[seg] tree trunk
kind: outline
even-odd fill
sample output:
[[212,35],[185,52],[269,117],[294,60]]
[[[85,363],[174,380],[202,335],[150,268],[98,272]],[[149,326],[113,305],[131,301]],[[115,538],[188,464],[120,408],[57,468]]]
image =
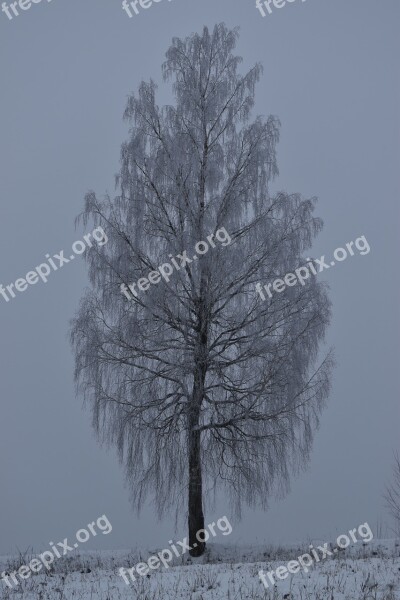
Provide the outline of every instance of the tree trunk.
[[[200,432],[196,431],[191,434],[192,439],[190,444],[189,457],[189,484],[188,513],[189,545],[191,546],[190,555],[194,557],[201,556],[205,550],[205,542],[199,541],[196,536],[197,532],[204,529],[204,519],[202,497],[202,479],[200,453]],[[203,538],[202,531],[199,537]]]
[[[192,557],[200,557],[204,552],[207,544],[202,540],[204,533],[200,533],[200,541],[195,535],[204,528],[201,452],[201,434],[198,430],[201,408],[203,400],[206,374],[207,330],[207,321],[204,300],[204,292],[206,285],[206,274],[202,268],[198,310],[198,331],[199,335],[198,344],[195,353],[195,361],[196,367],[194,376],[193,389],[189,417],[188,429],[189,469],[188,512],[189,544],[192,548],[189,552]],[[204,199],[204,186],[200,197]],[[201,222],[198,230],[201,231]]]
[[[189,469],[188,504],[188,520],[190,555],[194,557],[198,557],[204,554],[206,543],[198,540],[196,536],[197,532],[204,529],[204,520],[202,490],[201,449],[201,434],[196,428],[199,422],[200,409],[203,391],[203,384],[202,377],[199,373],[195,379],[192,400],[192,405],[189,417],[188,429]],[[203,538],[202,531],[199,537]]]

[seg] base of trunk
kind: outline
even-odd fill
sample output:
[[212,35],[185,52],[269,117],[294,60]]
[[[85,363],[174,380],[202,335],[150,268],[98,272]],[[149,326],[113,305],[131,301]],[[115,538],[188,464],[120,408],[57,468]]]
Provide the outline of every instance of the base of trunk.
[[190,556],[196,558],[194,557],[199,557],[203,555],[205,551],[206,547],[206,543],[204,542],[200,542],[196,541],[191,545],[191,549],[189,552]]

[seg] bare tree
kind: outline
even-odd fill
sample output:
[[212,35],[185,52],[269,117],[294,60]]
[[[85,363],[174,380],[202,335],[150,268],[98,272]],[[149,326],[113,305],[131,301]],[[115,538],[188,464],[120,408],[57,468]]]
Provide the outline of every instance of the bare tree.
[[[197,541],[195,533],[204,527],[203,503],[206,498],[215,498],[216,489],[228,491],[231,506],[240,514],[241,504],[266,506],[272,490],[287,491],[290,472],[304,466],[309,456],[315,427],[329,389],[332,355],[317,363],[318,348],[330,319],[330,304],[325,286],[314,279],[262,300],[255,291],[256,282],[268,282],[306,263],[305,254],[323,223],[313,216],[315,199],[303,199],[299,194],[269,193],[269,182],[278,174],[276,154],[280,123],[276,117],[250,119],[256,85],[262,70],[258,64],[243,76],[237,72],[241,59],[233,54],[239,32],[220,24],[183,40],[174,38],[163,67],[164,80],[173,80],[174,106],[159,107],[156,103],[156,84],[142,82],[137,95],[129,97],[124,117],[131,123],[130,138],[121,149],[121,169],[116,181],[118,196],[99,200],[93,192],[87,193],[82,222],[92,221],[106,229],[109,240],[105,246],[87,251],[91,289],[85,295],[72,327],[78,389],[92,408],[94,426],[102,441],[116,445],[129,482],[134,506],[139,510],[149,493],[154,497],[160,517],[169,508],[179,509],[184,501],[188,511],[189,542],[192,556],[202,555],[206,544]],[[124,295],[120,291],[179,254],[181,263],[168,280],[146,286],[147,290]],[[216,244],[195,260],[190,253],[196,243],[224,231],[232,243]]]
[[394,457],[393,478],[392,483],[386,487],[385,499],[387,507],[392,517],[394,524],[393,531],[397,537],[400,537],[400,455],[396,453]]

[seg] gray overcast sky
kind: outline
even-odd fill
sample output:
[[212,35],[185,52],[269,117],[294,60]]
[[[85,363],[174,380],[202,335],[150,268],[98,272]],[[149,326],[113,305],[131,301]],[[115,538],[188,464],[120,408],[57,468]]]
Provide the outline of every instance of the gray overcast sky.
[[[372,249],[367,256],[353,256],[323,275],[330,285],[335,314],[327,342],[335,346],[337,361],[333,391],[316,437],[310,466],[293,481],[291,494],[283,501],[271,503],[270,512],[245,511],[241,524],[232,518],[234,531],[230,539],[238,542],[303,540],[309,535],[326,539],[368,521],[372,527],[385,514],[381,494],[391,472],[392,451],[399,448],[399,158],[398,34],[400,6],[397,0],[296,0],[262,19],[252,0],[163,0],[129,20],[118,0],[44,0],[10,21],[0,13],[0,63],[2,72],[0,158],[1,219],[0,224],[0,283],[12,283],[51,255],[67,248],[83,234],[74,230],[74,217],[82,210],[85,191],[93,189],[100,195],[114,190],[114,173],[118,170],[120,145],[127,136],[127,125],[122,120],[127,94],[150,77],[161,83],[160,66],[173,36],[184,36],[221,21],[242,28],[237,52],[244,57],[243,69],[260,60],[266,68],[257,92],[256,114],[278,114],[283,125],[278,152],[280,176],[274,187],[320,198],[317,212],[326,224],[313,249],[313,256],[330,255],[335,248],[364,234]],[[76,261],[51,275],[47,284],[36,284],[7,304],[0,296],[1,339],[0,504],[0,553],[61,540],[105,513],[113,524],[113,535],[91,541],[86,546],[116,548],[159,543],[163,548],[171,536],[186,536],[186,523],[182,520],[175,535],[173,517],[156,527],[151,503],[138,519],[132,512],[115,452],[100,448],[92,433],[90,417],[74,394],[72,357],[67,336],[69,324],[88,280],[83,261]],[[207,515],[206,522],[229,512],[223,502]],[[159,102],[169,102],[170,91],[160,89]]]

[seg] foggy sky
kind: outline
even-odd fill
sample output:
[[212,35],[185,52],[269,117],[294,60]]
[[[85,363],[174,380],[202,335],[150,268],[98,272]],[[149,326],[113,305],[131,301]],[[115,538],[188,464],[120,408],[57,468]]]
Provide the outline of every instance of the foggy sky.
[[[170,90],[162,84],[160,67],[173,36],[185,36],[221,21],[242,27],[237,53],[243,56],[242,72],[259,60],[265,69],[256,93],[256,114],[276,114],[282,121],[278,158],[280,174],[273,188],[320,198],[316,212],[326,222],[311,255],[331,255],[334,249],[365,234],[372,250],[368,255],[351,257],[320,276],[330,284],[334,316],[326,343],[335,347],[337,361],[332,390],[306,471],[293,480],[291,493],[283,500],[272,500],[269,512],[245,510],[241,523],[234,518],[222,498],[215,510],[205,514],[206,523],[226,514],[235,528],[228,541],[241,543],[298,541],[310,536],[325,539],[368,521],[373,529],[378,519],[387,520],[382,494],[391,474],[392,451],[399,448],[399,207],[399,90],[397,73],[399,0],[298,0],[262,18],[251,0],[163,0],[129,20],[118,0],[44,0],[10,21],[0,13],[0,59],[2,76],[0,146],[0,283],[10,284],[61,249],[67,249],[87,231],[74,229],[74,218],[83,208],[83,195],[91,188],[100,196],[114,192],[114,174],[118,171],[120,146],[129,134],[122,117],[127,96],[145,78],[160,83],[158,102],[170,102]],[[91,417],[74,393],[72,355],[68,339],[69,324],[88,281],[83,260],[76,260],[7,303],[0,297],[1,338],[0,501],[0,554],[64,539],[105,513],[113,525],[113,534],[89,541],[84,547],[110,548],[145,547],[186,536],[186,521],[182,518],[175,533],[173,516],[157,526],[151,504],[138,518],[131,510],[122,470],[114,452],[98,446],[91,427]]]

